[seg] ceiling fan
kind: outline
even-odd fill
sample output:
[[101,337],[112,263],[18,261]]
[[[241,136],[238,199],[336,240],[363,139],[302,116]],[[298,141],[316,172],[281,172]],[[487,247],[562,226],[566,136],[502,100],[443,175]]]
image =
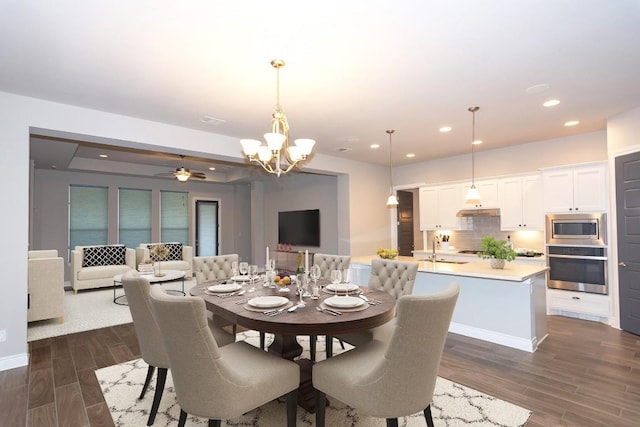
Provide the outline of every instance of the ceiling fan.
[[197,179],[206,179],[206,175],[201,172],[192,172],[187,168],[184,167],[184,156],[180,154],[181,162],[181,166],[177,168],[172,172],[158,174],[155,176],[164,177],[175,177],[178,181],[183,182],[187,182],[190,178]]

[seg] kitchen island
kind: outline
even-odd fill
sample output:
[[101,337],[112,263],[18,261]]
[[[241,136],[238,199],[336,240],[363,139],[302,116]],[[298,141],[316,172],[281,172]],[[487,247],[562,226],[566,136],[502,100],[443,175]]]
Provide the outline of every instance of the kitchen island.
[[[450,282],[457,282],[460,286],[460,292],[449,330],[451,332],[503,345],[533,353],[542,340],[547,337],[546,316],[546,267],[537,265],[520,265],[507,263],[504,269],[491,269],[488,260],[459,263],[420,261],[413,292],[414,296],[442,291]],[[353,279],[362,285],[366,285],[369,279],[371,259],[376,256],[352,257],[351,264]],[[416,262],[414,257],[397,257],[399,261]]]

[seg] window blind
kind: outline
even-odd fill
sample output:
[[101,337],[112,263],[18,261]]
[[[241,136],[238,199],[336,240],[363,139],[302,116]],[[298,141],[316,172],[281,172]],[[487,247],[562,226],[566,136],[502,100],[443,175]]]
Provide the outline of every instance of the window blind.
[[162,242],[179,242],[188,245],[189,235],[188,206],[188,193],[184,192],[164,191],[160,192],[161,205],[160,209],[161,221],[161,225],[160,234]]
[[108,187],[101,187],[70,185],[69,192],[69,252],[77,246],[108,244]]
[[151,242],[151,213],[152,205],[151,201],[152,194],[151,190],[128,189],[120,188],[118,194],[118,232],[119,242],[130,248],[135,248],[141,243],[147,243]]

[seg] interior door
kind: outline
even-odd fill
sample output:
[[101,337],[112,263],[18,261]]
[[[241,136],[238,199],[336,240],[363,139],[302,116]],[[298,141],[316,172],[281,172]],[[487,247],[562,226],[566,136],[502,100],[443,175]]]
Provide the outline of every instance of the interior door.
[[413,193],[408,191],[398,191],[398,199],[399,203],[397,207],[397,214],[398,224],[397,229],[398,245],[399,256],[412,256],[414,248],[414,241],[413,200]]
[[617,211],[618,267],[620,306],[620,321],[622,329],[640,336],[640,151],[628,155],[617,157],[615,163],[615,168]]
[[195,256],[213,256],[218,255],[219,241],[219,228],[218,213],[219,207],[217,201],[197,200],[195,207],[195,230],[196,234],[195,251]]

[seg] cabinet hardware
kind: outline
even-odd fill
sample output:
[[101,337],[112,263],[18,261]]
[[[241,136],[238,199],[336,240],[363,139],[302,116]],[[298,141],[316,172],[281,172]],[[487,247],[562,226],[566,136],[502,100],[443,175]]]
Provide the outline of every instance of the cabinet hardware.
[[574,296],[574,297],[571,298],[575,300],[580,300],[580,297],[578,297]]
[[622,261],[617,264],[621,267],[626,267],[626,264]]

